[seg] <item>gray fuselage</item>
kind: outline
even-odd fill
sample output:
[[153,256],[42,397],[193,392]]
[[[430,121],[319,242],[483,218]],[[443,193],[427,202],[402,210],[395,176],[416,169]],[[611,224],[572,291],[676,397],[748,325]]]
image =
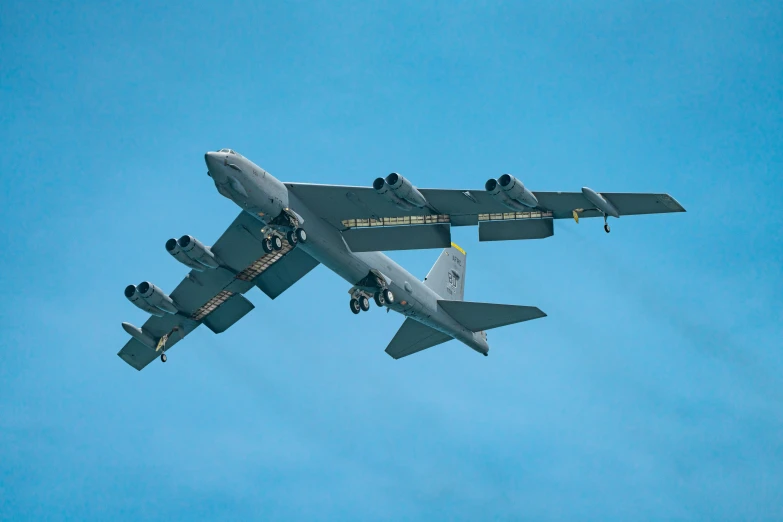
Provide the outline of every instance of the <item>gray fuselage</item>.
[[341,231],[311,212],[284,184],[243,156],[225,149],[219,152],[209,152],[204,156],[210,173],[219,192],[234,202],[264,225],[268,225],[284,211],[291,210],[301,219],[299,225],[307,234],[307,241],[297,245],[313,258],[340,276],[352,285],[359,285],[373,272],[381,274],[387,287],[394,295],[394,302],[386,305],[391,309],[454,338],[482,354],[487,354],[489,348],[483,333],[474,333],[458,323],[437,304],[443,298],[381,252],[352,252],[344,240]]

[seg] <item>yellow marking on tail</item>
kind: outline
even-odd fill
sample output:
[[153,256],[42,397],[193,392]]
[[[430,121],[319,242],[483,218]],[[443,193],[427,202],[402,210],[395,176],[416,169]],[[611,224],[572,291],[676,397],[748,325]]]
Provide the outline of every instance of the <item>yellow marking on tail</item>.
[[459,251],[464,255],[466,255],[466,251],[456,244],[452,242],[451,245],[452,247],[457,249]]

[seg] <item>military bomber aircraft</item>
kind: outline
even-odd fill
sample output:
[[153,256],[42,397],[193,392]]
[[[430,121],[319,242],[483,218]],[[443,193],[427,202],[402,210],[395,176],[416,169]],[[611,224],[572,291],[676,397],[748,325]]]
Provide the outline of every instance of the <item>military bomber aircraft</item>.
[[[321,263],[350,283],[350,311],[355,314],[370,310],[370,301],[407,317],[385,351],[396,360],[455,338],[486,357],[489,351],[485,330],[546,316],[537,307],[468,302],[463,300],[466,268],[466,252],[451,242],[451,226],[478,226],[479,241],[538,239],[554,235],[553,220],[564,218],[604,217],[604,231],[610,232],[608,217],[685,211],[669,194],[621,193],[599,193],[584,186],[580,192],[532,192],[510,173],[487,181],[483,190],[418,189],[397,172],[375,179],[371,187],[357,187],[283,182],[230,148],[204,154],[209,173],[219,193],[237,204],[243,210],[211,248],[188,234],[165,243],[167,253],[191,270],[170,295],[148,281],[126,287],[125,298],[152,316],[140,328],[122,322],[123,329],[132,336],[117,355],[139,371],[158,357],[165,363],[168,350],[202,323],[215,333],[222,333],[255,307],[242,295],[256,286],[273,300]],[[380,251],[444,248],[425,280],[420,281]]]

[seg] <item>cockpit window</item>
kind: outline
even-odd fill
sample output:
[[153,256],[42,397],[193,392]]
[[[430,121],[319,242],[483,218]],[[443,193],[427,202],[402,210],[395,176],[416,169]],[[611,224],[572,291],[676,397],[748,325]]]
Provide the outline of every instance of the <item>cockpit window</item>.
[[230,149],[225,148],[220,150],[217,152],[226,153],[227,153],[239,156],[239,157],[243,157],[242,155],[238,153],[231,149]]

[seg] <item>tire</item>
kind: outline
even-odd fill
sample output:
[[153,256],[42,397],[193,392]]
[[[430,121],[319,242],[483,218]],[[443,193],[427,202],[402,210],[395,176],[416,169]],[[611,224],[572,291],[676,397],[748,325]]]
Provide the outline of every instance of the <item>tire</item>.
[[297,228],[294,232],[297,240],[301,243],[305,243],[307,240],[307,234],[305,230],[301,228]]
[[369,311],[370,307],[370,303],[368,298],[366,296],[362,296],[358,298],[359,305],[362,311]]
[[292,247],[296,245],[298,241],[296,234],[292,231],[290,231],[286,234],[286,238],[288,242]]
[[267,254],[272,252],[273,250],[273,246],[271,241],[270,238],[265,238],[262,242],[262,247],[263,249]]
[[283,248],[283,244],[281,239],[280,237],[275,235],[270,238],[271,243],[274,250],[277,251],[281,250]]
[[161,360],[164,364],[167,361],[167,357],[165,353],[162,353],[160,357]]
[[607,222],[607,224],[604,225],[604,229],[606,233],[610,233],[610,227]]
[[356,299],[351,299],[350,302],[350,307],[351,311],[355,314],[359,314],[361,311],[360,305],[358,300]]
[[378,307],[383,307],[385,304],[385,300],[382,294],[383,293],[379,291],[374,294],[374,298],[375,302]]
[[394,296],[392,292],[388,289],[384,289],[382,292],[382,296],[384,300],[387,305],[394,303]]

